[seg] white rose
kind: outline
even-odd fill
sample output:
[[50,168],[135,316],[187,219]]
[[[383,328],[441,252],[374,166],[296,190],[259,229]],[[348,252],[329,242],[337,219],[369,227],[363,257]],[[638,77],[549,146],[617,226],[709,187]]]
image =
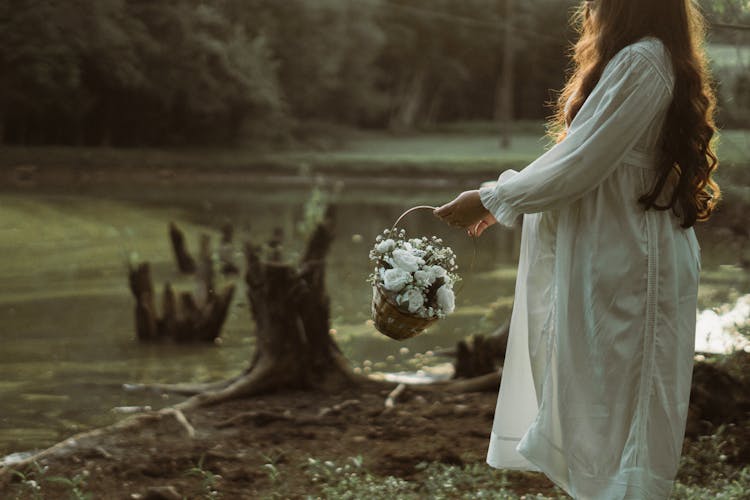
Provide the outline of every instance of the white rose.
[[455,296],[452,288],[447,285],[442,285],[437,291],[436,297],[438,306],[446,313],[451,313],[455,308]]
[[420,264],[424,264],[424,260],[406,250],[400,249],[395,249],[392,254],[395,267],[397,267],[409,272],[413,272],[419,269]]
[[439,278],[444,278],[448,275],[446,269],[441,266],[437,265],[432,265],[429,269],[430,274],[433,276],[433,280]]
[[396,244],[393,239],[386,239],[377,244],[375,248],[378,253],[384,254],[390,251],[395,248]]
[[414,278],[416,283],[420,286],[425,287],[430,285],[434,282],[436,278],[433,273],[428,270],[418,270],[414,272]]
[[411,289],[406,293],[406,298],[408,301],[408,309],[410,313],[414,313],[420,309],[424,303],[424,297],[422,293],[419,289]]
[[393,268],[385,271],[383,275],[383,284],[385,289],[396,292],[401,290],[406,284],[412,281],[411,273],[399,268]]

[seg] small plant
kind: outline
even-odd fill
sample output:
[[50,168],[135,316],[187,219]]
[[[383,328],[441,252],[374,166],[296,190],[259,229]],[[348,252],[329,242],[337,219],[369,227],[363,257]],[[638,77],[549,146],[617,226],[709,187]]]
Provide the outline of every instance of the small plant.
[[25,474],[25,473],[16,470],[12,470],[12,474],[19,479],[21,486],[21,490],[25,497],[34,500],[40,500],[44,498],[42,491],[41,483],[47,471],[47,467],[43,467],[33,460],[32,464],[35,469]]
[[739,471],[735,464],[740,459],[741,447],[738,441],[737,430],[734,424],[717,426],[713,434],[701,436],[687,443],[686,448],[681,460],[679,472],[677,478],[682,483],[688,485],[705,485],[724,482],[728,480],[732,480]]
[[46,479],[48,482],[61,484],[69,488],[71,494],[70,498],[76,500],[89,500],[93,498],[90,493],[85,493],[84,490],[86,486],[86,481],[89,475],[88,471],[84,470],[84,471],[75,475],[71,478],[60,476],[51,477]]
[[212,472],[204,467],[205,454],[202,454],[197,465],[189,469],[184,474],[194,476],[201,478],[202,482],[202,487],[204,491],[204,497],[212,500],[220,498],[220,494],[217,488],[218,483],[222,478],[221,476]]
[[260,455],[265,462],[263,467],[272,483],[275,484],[279,482],[280,472],[276,464],[283,460],[284,456],[283,452],[278,452],[275,456],[271,456],[264,453],[260,452]]
[[300,236],[303,240],[307,240],[312,231],[323,221],[326,209],[329,202],[329,197],[320,187],[315,186],[311,192],[309,197],[304,206],[304,211],[303,220],[298,222],[297,229]]

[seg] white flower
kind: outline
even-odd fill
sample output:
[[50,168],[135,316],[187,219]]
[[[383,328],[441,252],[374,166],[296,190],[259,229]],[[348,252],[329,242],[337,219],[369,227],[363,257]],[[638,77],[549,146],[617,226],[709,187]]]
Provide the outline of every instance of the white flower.
[[409,272],[413,272],[419,269],[420,264],[424,264],[424,260],[406,250],[400,249],[395,249],[392,254],[395,267],[397,267]]
[[447,273],[446,269],[441,266],[437,265],[433,265],[429,267],[429,272],[433,278],[433,281],[438,278],[446,278],[447,274]]
[[455,296],[453,291],[451,287],[447,285],[442,285],[437,291],[436,297],[438,306],[446,313],[452,313],[455,307]]
[[400,268],[387,269],[383,274],[383,283],[385,289],[396,292],[401,290],[408,283],[412,281],[411,273]]
[[392,250],[397,246],[394,240],[389,238],[389,239],[384,240],[379,243],[375,246],[376,251],[382,254],[384,254]]
[[419,289],[413,288],[407,291],[405,298],[408,300],[408,309],[410,313],[414,313],[418,311],[422,307],[424,303],[424,297],[422,293]]
[[436,277],[429,269],[421,269],[414,272],[414,277],[416,284],[422,287],[426,287],[430,285],[435,281]]

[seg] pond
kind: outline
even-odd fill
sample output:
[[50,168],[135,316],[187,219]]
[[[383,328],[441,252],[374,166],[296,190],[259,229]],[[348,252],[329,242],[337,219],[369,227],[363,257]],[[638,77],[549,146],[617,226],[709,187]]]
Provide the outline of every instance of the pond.
[[[0,278],[3,284],[0,294],[0,400],[0,455],[48,446],[75,433],[116,421],[127,407],[146,406],[157,408],[176,402],[178,398],[123,390],[124,383],[161,383],[211,381],[234,375],[246,367],[253,348],[253,328],[242,280],[222,277],[219,284],[234,281],[238,286],[219,345],[144,345],[135,340],[133,301],[127,282],[128,261],[149,261],[157,290],[168,280],[180,291],[194,289],[193,279],[178,274],[167,235],[168,222],[174,221],[184,230],[189,248],[195,253],[200,233],[209,233],[217,243],[221,224],[233,223],[238,252],[243,241],[265,242],[276,225],[284,228],[286,255],[299,255],[304,241],[299,230],[311,189],[244,185],[240,186],[182,185],[178,189],[167,186],[130,189],[123,187],[104,190],[36,190],[0,192]],[[439,234],[456,252],[463,281],[457,297],[457,311],[422,335],[399,344],[379,334],[369,322],[371,289],[365,280],[372,267],[367,255],[376,235],[391,225],[404,210],[415,205],[441,205],[463,189],[405,188],[393,189],[345,189],[325,195],[337,205],[336,236],[328,259],[327,284],[331,300],[332,329],[339,345],[358,371],[415,371],[451,361],[438,354],[469,334],[490,333],[510,317],[520,230],[494,227],[477,240],[475,260],[473,242],[463,231],[445,226],[427,210],[410,213],[402,224],[411,236]],[[733,268],[730,256],[704,247],[704,278],[700,297],[703,308],[730,302],[750,290],[746,276]]]

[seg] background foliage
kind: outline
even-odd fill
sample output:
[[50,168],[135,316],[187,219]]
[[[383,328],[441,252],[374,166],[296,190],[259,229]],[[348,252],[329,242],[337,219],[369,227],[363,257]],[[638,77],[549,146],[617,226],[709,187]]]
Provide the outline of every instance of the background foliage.
[[[285,140],[302,123],[330,122],[350,126],[408,129],[449,121],[486,120],[494,118],[496,89],[504,50],[505,0],[218,0],[6,0],[0,3],[0,138],[9,143],[136,146]],[[544,103],[554,97],[549,90],[561,88],[567,62],[565,54],[574,35],[565,22],[576,2],[569,0],[529,0],[514,2],[515,118],[540,120],[548,114]],[[727,122],[733,126],[749,126],[750,82],[747,68],[731,63],[717,68]],[[750,23],[750,6],[746,0],[701,0],[712,23]],[[750,45],[750,30],[713,29],[711,38],[729,50]]]

